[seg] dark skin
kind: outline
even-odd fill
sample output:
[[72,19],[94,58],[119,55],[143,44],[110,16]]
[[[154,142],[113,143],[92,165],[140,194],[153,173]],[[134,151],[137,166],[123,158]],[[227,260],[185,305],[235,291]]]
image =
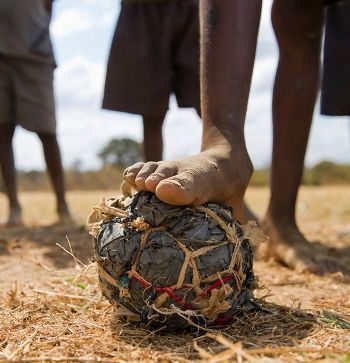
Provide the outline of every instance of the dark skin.
[[320,80],[320,58],[324,12],[324,2],[320,0],[275,0],[272,9],[272,21],[280,53],[273,94],[273,146],[271,184],[271,197],[267,213],[263,222],[263,227],[270,237],[270,242],[265,253],[281,261],[290,267],[300,271],[307,270],[311,272],[320,273],[337,268],[332,261],[319,257],[316,261],[314,247],[304,238],[297,225],[295,215],[295,209],[298,191],[301,181],[307,144]]
[[[159,112],[159,109],[158,112],[153,111],[148,113],[147,115],[143,115],[143,133],[144,159],[146,162],[150,162],[162,160],[163,156],[163,137],[162,132],[164,121],[166,114],[166,110]],[[197,113],[200,118],[200,110],[196,109]]]
[[[0,165],[7,196],[9,201],[9,213],[7,225],[18,225],[22,224],[21,208],[17,196],[17,182],[15,165],[14,161],[13,144],[13,138],[15,130],[15,123],[8,123],[0,126]],[[41,142],[48,171],[53,187],[57,201],[56,208],[60,222],[70,222],[71,219],[65,197],[65,187],[61,156],[56,134],[50,134],[39,132],[37,134]],[[44,5],[51,14],[53,0],[43,0]]]
[[[12,143],[15,129],[14,124],[5,124],[0,127],[0,165],[7,196],[9,201],[9,216],[7,221],[7,225],[18,225],[22,224],[21,208],[17,196],[17,182]],[[56,135],[42,133],[38,133],[38,136],[42,144],[47,167],[54,190],[56,196],[57,204],[56,208],[60,222],[66,222],[70,220],[70,217],[67,204],[65,198],[65,187],[60,152],[57,140]]]
[[55,0],[42,0],[44,4],[45,7],[49,13],[52,13],[52,9],[53,1]]
[[65,188],[64,175],[59,145],[55,134],[51,134],[37,133],[42,145],[47,168],[54,191],[56,198],[57,203],[56,210],[59,217],[60,222],[70,222],[70,216],[67,204],[65,198]]
[[144,160],[147,161],[162,160],[163,156],[163,138],[162,131],[165,115],[166,114],[159,116],[155,117],[149,116],[143,116],[143,138],[144,156]]
[[21,224],[21,208],[17,196],[17,181],[15,169],[14,156],[12,144],[12,140],[14,135],[15,127],[11,124],[5,124],[0,126],[0,165],[2,173],[2,177],[6,192],[9,202],[9,215],[7,223],[12,225],[13,224]]
[[[189,204],[198,205],[207,201],[226,202],[233,206],[239,219],[246,220],[242,208],[243,197],[251,175],[252,167],[246,150],[243,129],[252,72],[261,7],[261,1],[232,0],[228,1],[201,0],[200,4],[201,14],[201,89],[203,124],[202,152],[198,155],[175,161],[152,163],[138,163],[126,169],[124,179],[138,189],[153,191],[163,201],[178,205]],[[324,10],[324,2],[320,0],[274,0],[272,19],[278,43],[280,54],[273,95],[273,135],[274,139],[271,182],[271,200],[262,226],[271,239],[262,252],[268,257],[272,256],[286,265],[299,271],[308,271],[318,273],[337,269],[332,261],[321,258],[314,259],[315,251],[298,229],[295,218],[295,208],[298,190],[302,176],[304,160],[319,82],[320,56]]]
[[138,163],[126,169],[125,180],[139,189],[153,191],[161,200],[173,204],[181,205],[190,204],[199,205],[208,201],[225,201],[234,206],[238,217],[242,215],[243,196],[252,173],[252,165],[246,149],[243,129],[254,60],[261,7],[261,1],[233,0],[229,1],[211,0],[204,0],[200,2],[201,34],[201,85],[203,129],[202,150],[200,154],[179,160],[147,163]]

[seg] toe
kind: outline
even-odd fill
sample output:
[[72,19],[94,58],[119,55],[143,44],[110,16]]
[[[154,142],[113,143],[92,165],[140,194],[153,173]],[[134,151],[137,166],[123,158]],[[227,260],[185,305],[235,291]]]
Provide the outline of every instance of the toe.
[[135,185],[141,190],[148,190],[145,184],[145,180],[157,169],[158,165],[158,163],[154,162],[148,162],[144,164],[137,174],[136,178],[135,179]]
[[341,271],[342,272],[346,270],[333,258],[328,256],[318,256],[317,258],[316,256],[316,261],[322,268],[322,272],[325,273],[333,273]]
[[157,187],[159,183],[165,179],[169,178],[176,175],[178,168],[174,166],[164,165],[159,165],[157,169],[150,175],[148,177],[145,181],[145,183],[147,190],[149,190],[153,192],[155,192]]
[[289,266],[293,268],[298,272],[300,273],[304,273],[306,272],[318,275],[325,273],[325,272],[321,265],[317,263],[316,263],[310,259],[307,259],[303,261],[302,260],[298,261],[296,261],[294,266]]
[[125,170],[123,175],[126,182],[127,181],[129,183],[134,185],[135,183],[135,179],[139,172],[145,164],[144,162],[138,162],[127,168]]
[[181,205],[200,204],[196,203],[195,190],[193,176],[188,173],[182,173],[180,174],[160,181],[156,188],[155,192],[158,198],[167,203],[175,205]]

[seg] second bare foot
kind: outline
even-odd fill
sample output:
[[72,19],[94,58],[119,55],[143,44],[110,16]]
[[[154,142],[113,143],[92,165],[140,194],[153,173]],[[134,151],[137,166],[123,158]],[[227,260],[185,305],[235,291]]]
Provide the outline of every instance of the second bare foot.
[[75,223],[69,211],[68,207],[66,203],[62,203],[60,206],[59,204],[57,208],[57,212],[59,219],[59,220],[58,224],[66,226],[75,225]]
[[5,224],[6,226],[10,226],[12,227],[17,226],[21,226],[23,225],[22,216],[21,206],[17,206],[15,207],[10,208],[10,210],[7,222]]
[[272,219],[268,214],[262,222],[262,227],[266,235],[269,236],[269,242],[260,246],[257,252],[258,257],[265,258],[269,258],[271,257],[287,266],[299,272],[309,272],[319,274],[338,271],[342,269],[333,259],[323,254],[321,254],[317,246],[307,240],[295,224],[289,223],[283,223]]

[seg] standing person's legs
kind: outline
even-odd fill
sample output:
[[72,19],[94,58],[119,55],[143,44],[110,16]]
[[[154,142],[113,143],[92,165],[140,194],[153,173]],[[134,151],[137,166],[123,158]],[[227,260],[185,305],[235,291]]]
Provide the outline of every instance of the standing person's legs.
[[12,141],[14,136],[15,126],[14,124],[1,124],[0,129],[0,165],[7,196],[9,201],[9,216],[7,222],[8,225],[17,225],[22,224],[21,213],[21,208],[17,196],[17,181],[16,174]]
[[298,229],[295,218],[295,209],[298,189],[300,185],[303,169],[304,160],[319,82],[320,64],[320,54],[324,13],[324,5],[322,0],[275,0],[272,9],[272,21],[278,44],[280,53],[273,94],[273,145],[271,187],[271,197],[264,223],[264,227],[270,237],[269,252],[272,256],[291,267],[300,270],[308,270],[317,272],[321,269],[312,258],[315,252]]
[[244,194],[252,172],[252,166],[246,148],[244,136],[244,123],[255,53],[261,6],[261,1],[231,0],[232,1],[208,0],[201,2],[201,94],[203,125],[202,152],[200,154],[179,160],[156,163],[138,163],[126,169],[125,180],[141,189],[153,191],[162,200],[169,203],[181,205],[190,204],[197,205],[210,201],[226,201],[240,211]]
[[65,184],[60,151],[56,135],[56,126],[55,107],[53,87],[53,79],[54,65],[51,61],[43,62],[30,61],[19,59],[12,60],[15,79],[16,100],[15,104],[16,114],[16,119],[19,125],[28,130],[36,133],[41,141],[48,172],[52,183],[57,202],[57,212],[61,223],[70,221],[70,217],[65,197]]
[[168,106],[171,89],[171,78],[170,55],[168,50],[170,42],[169,35],[171,28],[169,22],[173,2],[158,2],[146,3],[123,2],[112,43],[107,67],[103,105],[105,109],[142,115],[143,121],[144,147],[144,161],[158,161],[162,159],[163,150],[162,127]]
[[54,190],[57,202],[57,211],[59,218],[61,222],[65,222],[70,220],[70,216],[67,204],[65,198],[65,188],[64,175],[63,171],[60,151],[57,139],[56,134],[37,133],[42,143],[44,155],[48,171]]

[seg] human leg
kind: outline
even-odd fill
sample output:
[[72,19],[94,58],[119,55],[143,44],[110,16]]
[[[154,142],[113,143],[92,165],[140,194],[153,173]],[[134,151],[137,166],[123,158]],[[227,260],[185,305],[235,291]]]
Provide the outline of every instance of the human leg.
[[153,191],[163,201],[174,204],[192,204],[196,205],[209,201],[227,201],[239,210],[241,206],[244,192],[251,176],[252,166],[246,150],[243,129],[254,59],[261,6],[259,1],[249,2],[238,0],[227,2],[210,0],[201,2],[201,60],[201,82],[203,127],[202,152],[198,155],[175,161],[156,163],[139,163],[127,168],[124,175],[127,182],[135,185],[139,188]]
[[267,253],[289,266],[298,270],[308,270],[314,272],[319,272],[321,268],[314,260],[315,251],[299,230],[295,218],[295,209],[298,190],[302,177],[304,160],[319,83],[321,41],[324,12],[324,3],[319,0],[311,0],[306,2],[302,0],[275,0],[272,9],[272,20],[280,52],[278,67],[275,80],[273,99],[273,146],[270,203],[263,224],[266,231],[270,238]]
[[16,174],[12,141],[14,136],[15,126],[14,124],[0,124],[0,163],[3,180],[5,186],[6,192],[9,202],[9,216],[7,222],[8,225],[18,225],[22,223],[21,212],[21,208],[18,200],[17,193],[17,181]]
[[165,112],[157,116],[143,116],[143,137],[144,159],[146,162],[153,161],[158,161],[162,160],[163,154],[163,139],[162,130],[165,116]]
[[57,139],[56,134],[37,133],[41,141],[43,148],[44,155],[50,179],[52,183],[56,198],[57,204],[57,211],[60,221],[63,222],[70,220],[70,215],[67,203],[65,197],[65,187],[64,176],[59,145]]

